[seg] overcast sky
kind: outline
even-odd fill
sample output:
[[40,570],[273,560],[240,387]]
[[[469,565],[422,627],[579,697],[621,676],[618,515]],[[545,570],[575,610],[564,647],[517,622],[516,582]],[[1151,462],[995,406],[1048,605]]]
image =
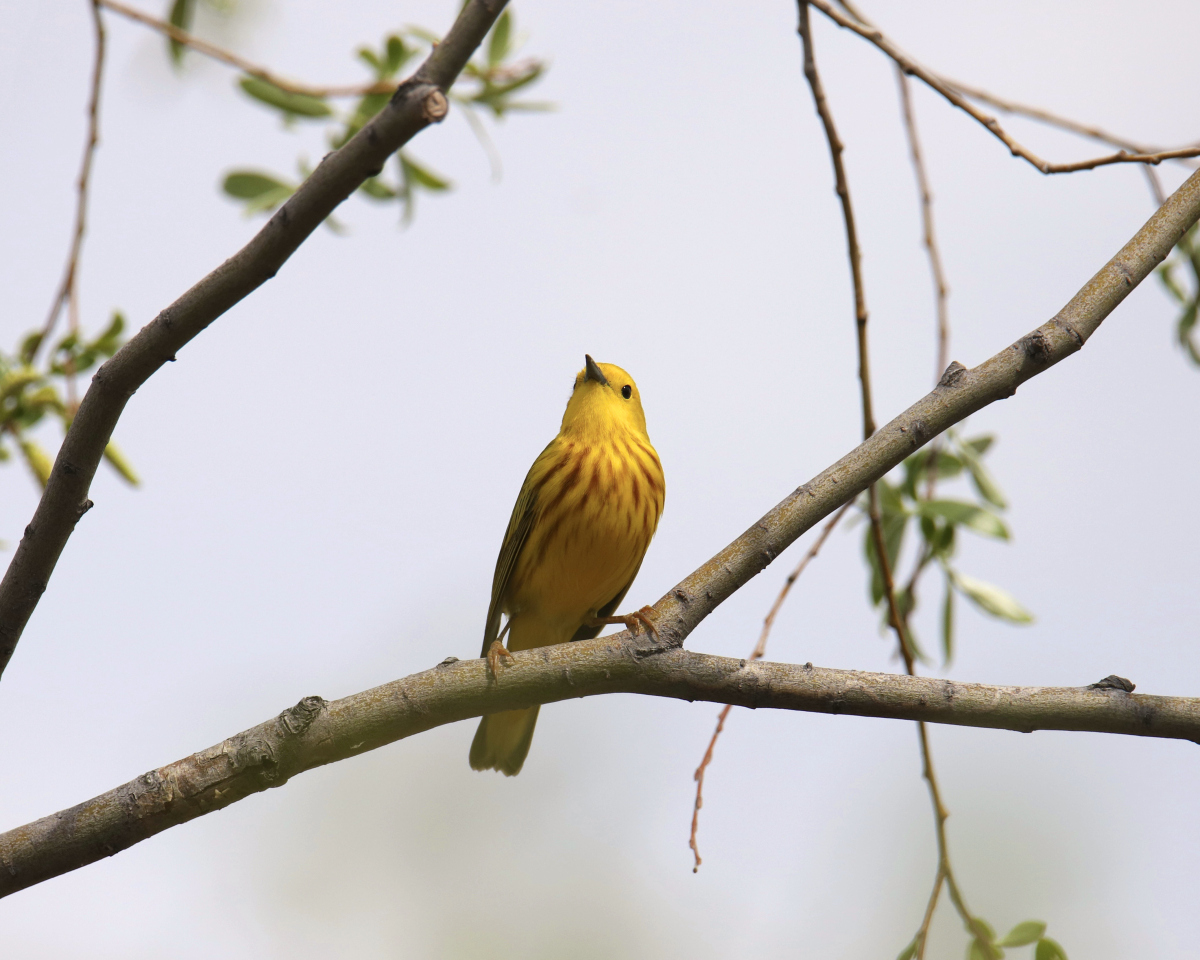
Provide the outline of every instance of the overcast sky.
[[[0,829],[74,804],[261,721],[312,693],[332,699],[477,651],[495,555],[525,469],[553,433],[585,351],[636,376],[668,484],[667,509],[628,604],[650,603],[860,439],[852,303],[828,154],[802,75],[794,3],[527,1],[515,8],[530,53],[553,61],[533,95],[559,104],[554,114],[514,117],[494,130],[506,173],[498,186],[460,116],[420,135],[411,152],[457,184],[447,197],[421,198],[415,224],[401,231],[396,210],[352,199],[337,212],[348,233],[317,232],[272,281],[215,323],[133,397],[115,435],[145,482],[131,491],[107,469],[0,686]],[[911,723],[735,709],[707,780],[698,875],[686,845],[696,767],[719,708],[618,695],[545,707],[524,773],[512,780],[467,768],[473,722],[453,725],[313,773],[0,902],[3,955],[23,958],[273,958],[304,952],[338,958],[889,958],[918,925],[935,867],[931,819]],[[973,418],[966,431],[998,434],[990,465],[1011,501],[1012,543],[963,538],[961,569],[1010,589],[1038,618],[1020,629],[960,610],[960,655],[943,676],[991,683],[1086,684],[1115,671],[1150,693],[1200,695],[1196,608],[1200,374],[1173,345],[1173,307],[1153,279],[1134,292],[1079,354]],[[949,810],[952,853],[969,904],[998,928],[1038,917],[1075,960],[1193,957],[1200,932],[1200,755],[1193,744],[1097,735],[934,728],[931,736]],[[228,169],[254,166],[288,175],[326,150],[319,125],[290,130],[236,92],[231,70],[195,58],[176,76],[148,30],[109,15],[110,54],[81,295],[86,327],[97,331],[117,307],[139,328],[258,229],[216,190]],[[1153,211],[1143,174],[1124,167],[1047,179],[928,90],[914,89],[952,293],[953,358],[972,366],[1051,317]],[[1157,145],[1200,138],[1195,52],[1200,6],[1188,1],[973,4],[874,0],[865,11],[918,58],[951,76]],[[86,3],[2,6],[5,227],[0,233],[1,341],[10,347],[43,319],[67,249],[92,52]],[[933,305],[891,67],[875,50],[814,14],[817,55],[842,133],[864,248],[878,419],[885,421],[926,392],[934,379]],[[280,72],[317,83],[363,79],[352,50],[410,22],[444,32],[458,4],[244,0],[232,26],[203,19],[201,30]],[[780,615],[767,656],[839,668],[898,668],[870,607],[857,530],[837,532]],[[712,615],[687,641],[690,649],[742,657],[807,538]],[[0,470],[0,535],[12,550],[37,501],[31,478],[15,463]],[[1095,155],[1097,146],[1014,119],[1013,132],[1054,161]],[[930,960],[961,957],[965,938],[943,902]],[[932,642],[941,585],[929,581],[917,630]]]

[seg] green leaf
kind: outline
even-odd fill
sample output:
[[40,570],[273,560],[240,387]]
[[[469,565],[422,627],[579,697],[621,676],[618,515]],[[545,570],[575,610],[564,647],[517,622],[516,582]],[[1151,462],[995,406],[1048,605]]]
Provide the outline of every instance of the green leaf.
[[[408,47],[398,35],[390,35],[386,41],[386,58],[384,75],[388,77],[394,76],[417,51]],[[507,11],[503,16],[508,16]]]
[[879,502],[881,517],[886,518],[898,515],[907,517],[909,512],[905,506],[899,489],[885,479],[881,479],[876,485]]
[[1017,947],[1029,945],[1040,939],[1045,932],[1046,926],[1045,922],[1031,920],[1020,923],[1015,926],[1000,940],[995,943],[1000,947]]
[[27,464],[42,488],[44,489],[48,481],[52,467],[52,462],[43,449],[33,440],[20,436],[18,439],[18,443]]
[[901,952],[897,957],[896,960],[912,960],[916,953],[917,947],[917,940],[914,938]]
[[1067,960],[1067,956],[1063,948],[1055,941],[1049,938],[1042,938],[1037,944],[1035,951],[1034,960]]
[[244,76],[237,81],[243,91],[252,98],[283,112],[290,117],[324,118],[332,115],[332,110],[323,99],[304,94],[287,91],[273,84],[256,77]]
[[949,571],[955,587],[985,612],[993,616],[1018,624],[1033,623],[1034,617],[1012,595],[998,587],[954,571]]
[[509,52],[511,44],[511,27],[512,19],[510,11],[505,10],[496,23],[492,30],[487,52],[487,58],[489,66],[495,67],[505,59]]
[[990,951],[977,939],[973,939],[969,944],[966,956],[968,960],[992,960],[992,951]]
[[1168,261],[1160,266],[1157,271],[1160,280],[1170,295],[1180,303],[1187,303],[1189,298],[1175,278],[1174,273],[1175,263]]
[[223,182],[222,187],[226,194],[237,199],[250,200],[255,199],[267,192],[283,188],[288,185],[269,175],[250,171],[235,171],[226,176]]
[[[928,478],[933,450],[925,448],[910,456],[904,461],[905,477],[903,488],[910,499],[918,499],[920,493],[918,489]],[[948,479],[957,476],[963,470],[963,464],[957,457],[939,448],[937,452],[936,466],[938,479]]]
[[1003,521],[991,511],[974,504],[951,500],[917,501],[916,509],[923,516],[942,518],[953,524],[964,526],[982,534],[1005,540],[1009,539],[1009,532]]
[[227,175],[222,184],[222,188],[227,195],[245,202],[245,213],[249,215],[265,210],[272,210],[286,200],[294,192],[295,187],[267,174],[245,170],[233,172]]
[[406,180],[413,182],[430,191],[446,191],[452,187],[452,182],[434,173],[430,169],[419,164],[402,152],[400,158],[403,172]]
[[[194,15],[196,0],[174,0],[169,13],[168,20],[170,24],[184,31],[190,30]],[[174,39],[168,39],[169,53],[174,64],[178,66],[186,49],[185,45]]]
[[953,654],[954,620],[954,600],[955,594],[949,573],[945,579],[945,594],[943,604],[941,622],[942,641],[944,661],[947,666],[952,660]]
[[386,74],[386,66],[370,48],[364,46],[357,50],[357,56],[367,64],[374,71],[381,77]]
[[974,485],[980,496],[986,501],[1000,509],[1005,509],[1007,504],[1003,495],[972,448],[963,443],[961,450],[962,458],[971,476]]
[[112,356],[120,346],[120,336],[125,329],[126,321],[121,311],[114,311],[108,327],[90,343],[90,348],[105,356]]
[[938,528],[935,535],[929,543],[936,557],[946,561],[953,556],[955,549],[956,525],[946,522]]
[[59,413],[64,412],[66,408],[54,387],[46,384],[24,398],[24,402],[27,407],[52,410]]
[[36,331],[26,336],[22,343],[19,352],[19,358],[22,364],[27,365],[31,364],[35,353],[40,347],[44,335],[40,331]]
[[382,201],[394,200],[398,195],[397,191],[378,178],[369,178],[361,184],[359,189],[371,198]]
[[995,440],[994,435],[986,434],[962,442],[962,445],[971,449],[977,457],[981,457],[985,455],[993,444]]
[[980,917],[974,917],[973,922],[986,933],[986,945],[990,946],[995,940],[995,933],[994,929],[989,922]]
[[126,482],[133,486],[140,486],[140,480],[130,464],[116,445],[110,440],[104,451],[104,457]]
[[0,400],[18,395],[28,386],[41,380],[43,375],[31,367],[23,367],[8,374],[0,384]]

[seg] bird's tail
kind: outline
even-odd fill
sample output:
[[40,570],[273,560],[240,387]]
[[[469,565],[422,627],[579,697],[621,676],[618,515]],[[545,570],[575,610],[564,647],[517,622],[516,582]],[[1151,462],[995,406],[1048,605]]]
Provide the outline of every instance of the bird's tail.
[[524,709],[503,711],[482,717],[472,744],[469,756],[470,766],[476,770],[495,769],[511,777],[520,772],[529,750],[539,710],[538,706]]

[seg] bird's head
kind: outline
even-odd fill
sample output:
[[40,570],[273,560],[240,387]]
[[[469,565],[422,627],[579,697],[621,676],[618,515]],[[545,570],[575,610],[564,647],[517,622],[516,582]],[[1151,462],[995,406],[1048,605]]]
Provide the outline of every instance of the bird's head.
[[613,364],[596,362],[586,354],[584,368],[578,373],[562,422],[562,432],[580,434],[604,434],[625,429],[646,436],[646,422],[637,385],[626,371]]

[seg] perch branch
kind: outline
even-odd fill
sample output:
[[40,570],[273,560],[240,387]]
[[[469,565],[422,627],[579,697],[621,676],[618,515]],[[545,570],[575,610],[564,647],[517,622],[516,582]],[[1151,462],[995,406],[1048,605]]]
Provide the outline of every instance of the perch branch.
[[1150,696],[1094,687],[1026,687],[998,686],[717,657],[656,644],[626,633],[514,654],[494,680],[484,659],[455,661],[331,703],[309,696],[280,715],[198,753],[156,769],[84,803],[0,835],[0,897],[116,853],[169,828],[223,808],[316,767],[342,760],[442,725],[492,712],[586,696],[630,693],[767,708],[924,721],[1030,732],[1047,729],[1103,732],[1200,741],[1200,699]]
[[712,657],[681,650],[682,642],[714,608],[761,571],[791,543],[944,430],[996,400],[1012,396],[1023,383],[1079,350],[1104,320],[1163,259],[1200,216],[1200,174],[1193,173],[1136,234],[1053,318],[972,370],[952,362],[935,389],[811,481],[798,488],[749,529],[657,602],[654,619],[660,639],[656,645],[622,634],[516,654],[497,682],[490,681],[484,659],[458,661],[327,705],[311,697],[272,720],[198,754],[148,773],[91,801],[0,835],[0,895],[11,893],[115,853],[161,831],[283,782],[299,772],[351,756],[439,725],[495,711],[580,696],[628,692],[734,704],[1031,731],[1037,729],[1080,730],[1200,741],[1200,699],[1132,695],[1121,689],[993,687],[928,678],[827,670]]

